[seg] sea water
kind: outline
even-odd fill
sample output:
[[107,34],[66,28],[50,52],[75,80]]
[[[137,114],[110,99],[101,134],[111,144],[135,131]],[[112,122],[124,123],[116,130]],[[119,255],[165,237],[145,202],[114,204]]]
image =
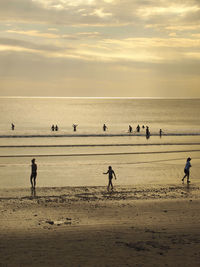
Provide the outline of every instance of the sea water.
[[[101,99],[45,98],[0,98],[0,188],[24,188],[30,186],[31,159],[35,157],[38,168],[37,187],[91,186],[98,186],[107,184],[107,178],[104,174],[110,164],[116,172],[117,178],[114,185],[156,185],[180,183],[186,159],[189,155],[192,159],[191,179],[193,183],[198,185],[200,176],[200,99]],[[147,139],[142,125],[150,127],[151,137]],[[59,131],[50,131],[53,124],[59,127]],[[133,126],[133,133],[128,133],[128,125]],[[142,127],[140,133],[135,132],[138,124]],[[104,122],[108,128],[105,133],[102,129]],[[73,131],[72,124],[77,124],[77,132]],[[15,131],[11,130],[11,123],[15,124]],[[159,136],[159,129],[162,129],[163,137]]]

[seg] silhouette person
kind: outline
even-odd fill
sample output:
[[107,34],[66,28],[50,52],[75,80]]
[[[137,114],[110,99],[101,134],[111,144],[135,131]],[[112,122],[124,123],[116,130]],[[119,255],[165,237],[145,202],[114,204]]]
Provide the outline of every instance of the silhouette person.
[[145,127],[143,124],[142,128],[144,129]]
[[191,158],[189,158],[191,157],[187,158],[186,164],[184,170],[185,175],[184,176],[182,179],[182,180],[184,184],[184,180],[187,176],[187,183],[190,183],[189,179],[190,173],[189,169],[190,171],[190,167],[192,167],[191,163],[190,165]]
[[150,137],[150,133],[149,128],[150,127],[146,126],[146,138],[148,139]]
[[111,185],[111,190],[113,190],[113,186],[112,182],[113,176],[114,175],[116,181],[116,176],[114,171],[110,165],[108,168],[108,171],[105,173],[102,174],[108,174],[108,178],[109,180],[107,188],[107,190],[108,192]]
[[140,132],[140,127],[139,124],[136,128],[137,132]]
[[72,127],[73,127],[73,131],[76,132],[77,130],[78,125],[77,124],[73,124]]
[[37,170],[37,164],[35,163],[35,159],[33,158],[31,162],[32,162],[31,169],[31,173],[30,180],[32,188],[35,188],[36,184]]
[[58,131],[58,126],[56,125],[55,127],[55,131]]
[[14,130],[15,126],[12,122],[11,127],[11,129]]
[[162,130],[161,128],[159,132],[161,138],[162,135]]
[[106,125],[104,123],[103,127],[103,131],[106,131],[108,129]]
[[129,125],[129,133],[132,133],[132,127],[133,126]]
[[52,125],[51,130],[54,131],[55,129],[54,125]]

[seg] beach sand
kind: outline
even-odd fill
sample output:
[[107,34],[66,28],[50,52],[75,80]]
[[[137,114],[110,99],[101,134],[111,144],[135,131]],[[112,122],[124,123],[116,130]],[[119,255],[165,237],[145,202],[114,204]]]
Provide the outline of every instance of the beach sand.
[[28,189],[1,191],[0,206],[0,266],[200,266],[200,252],[199,248],[200,238],[200,208],[199,187],[191,185],[161,186],[141,188],[137,187],[115,187],[114,193],[106,193],[106,187],[77,187],[55,188],[36,188],[36,195]]

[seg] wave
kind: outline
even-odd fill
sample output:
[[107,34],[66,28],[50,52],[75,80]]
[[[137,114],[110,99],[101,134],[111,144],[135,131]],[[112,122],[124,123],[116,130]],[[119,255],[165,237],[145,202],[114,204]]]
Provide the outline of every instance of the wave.
[[52,145],[0,145],[0,148],[56,148],[56,147],[60,148],[67,147],[65,148],[80,147],[128,147],[135,146],[133,147],[142,146],[181,146],[196,145],[200,145],[200,142],[197,142],[193,143],[150,143],[144,143],[134,144],[130,143],[124,144],[72,144],[64,145],[66,144]]
[[[0,138],[44,138],[69,137],[123,137],[128,136],[126,137],[144,136],[144,137],[147,135],[143,134],[137,134],[125,133],[123,134],[32,134],[10,135],[0,135]],[[198,132],[195,132],[191,133],[163,133],[162,136],[200,136],[200,133]],[[152,133],[151,136],[158,136],[160,135],[156,133]]]
[[200,149],[192,149],[188,150],[184,150],[166,151],[160,151],[142,152],[118,152],[100,153],[86,153],[68,154],[32,154],[14,155],[0,155],[0,158],[4,158],[27,157],[71,157],[94,156],[103,156],[122,155],[137,155],[142,154],[140,155],[153,154],[165,154],[176,153],[195,152],[200,152]]

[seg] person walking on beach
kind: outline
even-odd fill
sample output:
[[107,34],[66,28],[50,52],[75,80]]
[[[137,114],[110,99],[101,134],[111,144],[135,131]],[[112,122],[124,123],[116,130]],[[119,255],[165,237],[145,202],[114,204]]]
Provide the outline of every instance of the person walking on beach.
[[106,131],[107,129],[107,127],[104,123],[103,127],[103,131]]
[[114,171],[110,165],[108,168],[108,171],[105,173],[102,174],[108,174],[108,178],[109,180],[107,188],[107,190],[108,192],[111,185],[111,190],[113,190],[113,186],[112,182],[113,174],[114,176],[116,181],[116,176]]
[[11,129],[14,130],[15,126],[12,122],[11,127]]
[[34,158],[30,161],[32,162],[31,169],[31,173],[30,180],[32,188],[35,188],[36,184],[37,170],[37,164],[35,163],[35,159]]
[[56,130],[55,129],[54,125],[52,125],[51,128],[52,131]]
[[58,131],[58,126],[56,125],[55,127],[55,131]]
[[190,164],[191,158],[189,157],[188,156],[184,170],[185,175],[184,176],[182,179],[183,183],[184,181],[184,180],[187,176],[187,183],[190,183],[189,177],[190,173],[189,170],[191,169],[189,168],[193,166]]

